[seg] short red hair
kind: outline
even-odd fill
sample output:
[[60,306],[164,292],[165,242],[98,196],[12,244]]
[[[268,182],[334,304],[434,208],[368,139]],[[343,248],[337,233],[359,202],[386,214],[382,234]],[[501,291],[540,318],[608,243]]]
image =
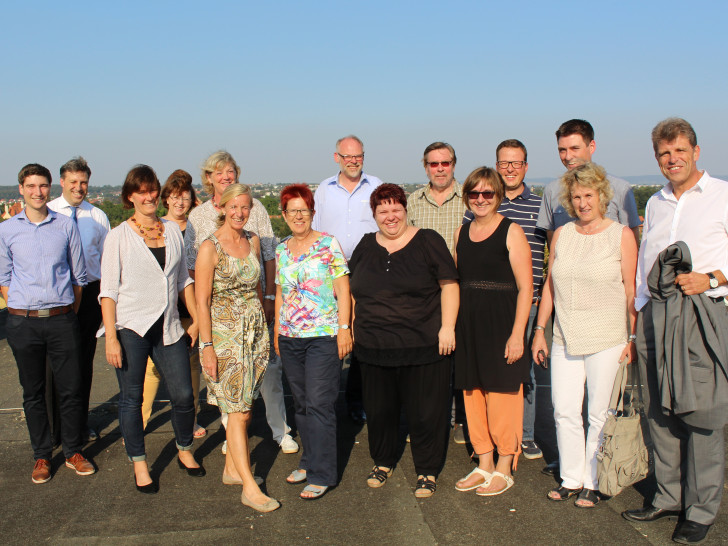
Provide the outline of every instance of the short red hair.
[[309,209],[314,210],[314,198],[313,194],[307,185],[303,184],[293,184],[287,186],[281,191],[280,202],[281,210],[285,211],[290,200],[296,198],[300,198],[304,200]]
[[370,197],[370,206],[373,214],[375,214],[377,206],[383,203],[398,203],[402,205],[406,211],[407,207],[407,201],[406,194],[402,188],[395,184],[387,183],[383,183],[376,188]]

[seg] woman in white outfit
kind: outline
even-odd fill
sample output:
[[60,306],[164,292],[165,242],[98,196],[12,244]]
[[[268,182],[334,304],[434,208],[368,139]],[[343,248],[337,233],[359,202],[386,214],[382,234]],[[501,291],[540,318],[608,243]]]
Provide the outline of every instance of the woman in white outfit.
[[[549,276],[545,284],[534,333],[532,351],[535,362],[543,362],[548,353],[543,327],[556,306],[551,355],[551,383],[560,462],[561,486],[548,493],[549,500],[562,501],[577,495],[575,503],[577,507],[590,508],[599,502],[596,456],[619,363],[626,358],[633,359],[635,355],[634,335],[636,322],[634,302],[637,247],[632,230],[605,217],[607,206],[613,195],[605,170],[596,164],[586,163],[567,172],[561,179],[563,207],[577,220],[557,229],[552,240],[549,261]],[[585,383],[588,394],[588,431],[585,439],[582,416],[582,409]]]

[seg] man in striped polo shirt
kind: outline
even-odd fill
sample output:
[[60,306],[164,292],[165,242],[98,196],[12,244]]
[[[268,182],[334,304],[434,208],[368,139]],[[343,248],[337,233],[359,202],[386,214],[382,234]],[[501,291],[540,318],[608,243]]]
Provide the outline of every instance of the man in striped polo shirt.
[[[505,182],[505,195],[498,209],[499,213],[517,223],[523,228],[531,248],[533,273],[533,301],[526,332],[526,337],[530,342],[533,325],[537,314],[543,280],[544,249],[546,238],[546,231],[536,226],[542,198],[531,191],[523,181],[528,169],[526,146],[517,139],[509,139],[500,143],[496,150],[496,168]],[[534,433],[537,382],[535,376],[535,363],[531,362],[531,384],[524,384],[524,411],[522,449],[525,459],[536,459],[543,456],[542,451],[535,442]],[[473,212],[467,211],[464,218],[464,223],[473,219]]]

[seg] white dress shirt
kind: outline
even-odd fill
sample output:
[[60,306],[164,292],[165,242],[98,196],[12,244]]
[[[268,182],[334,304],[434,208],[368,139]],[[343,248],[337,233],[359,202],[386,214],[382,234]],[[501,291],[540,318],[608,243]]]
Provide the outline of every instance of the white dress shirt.
[[[84,200],[77,208],[76,216],[86,265],[87,282],[99,281],[101,277],[101,258],[106,237],[110,230],[110,224],[106,215],[103,211]],[[61,196],[47,203],[50,209],[71,218],[73,207]]]
[[[180,339],[185,332],[181,325],[177,308],[178,294],[191,282],[186,265],[183,238],[178,225],[174,222],[162,220],[164,224],[165,266],[163,271],[141,236],[125,221],[110,232],[107,238],[102,259],[102,274],[99,298],[112,298],[116,303],[116,329],[126,328],[143,337],[160,316],[164,315],[163,336],[163,345],[171,345]],[[103,325],[97,336],[104,335]]]
[[[719,270],[728,278],[728,182],[711,177],[704,170],[703,175],[695,186],[682,194],[679,200],[674,197],[671,184],[667,184],[650,198],[646,207],[642,241],[640,248],[636,282],[637,284],[635,304],[638,311],[651,299],[647,282],[648,276],[659,254],[666,248],[677,241],[685,241],[690,251],[694,272],[707,273]],[[707,296],[715,298],[728,296],[728,286],[723,285],[705,292]]]

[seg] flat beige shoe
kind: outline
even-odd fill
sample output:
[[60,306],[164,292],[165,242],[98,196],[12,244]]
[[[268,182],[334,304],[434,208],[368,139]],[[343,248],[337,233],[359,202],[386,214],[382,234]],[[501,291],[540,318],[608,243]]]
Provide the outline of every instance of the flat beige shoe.
[[276,500],[271,498],[263,504],[256,504],[250,501],[245,494],[244,490],[241,494],[241,500],[242,504],[246,505],[259,512],[264,513],[271,512],[279,508],[280,508],[280,503]]

